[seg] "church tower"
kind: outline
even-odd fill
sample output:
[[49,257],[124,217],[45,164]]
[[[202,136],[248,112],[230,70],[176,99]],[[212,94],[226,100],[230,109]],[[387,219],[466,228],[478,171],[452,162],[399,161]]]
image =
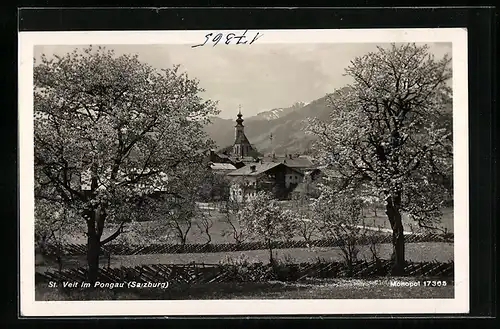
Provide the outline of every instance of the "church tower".
[[241,105],[236,119],[235,134],[235,141],[233,145],[233,156],[242,157],[249,156],[251,151],[253,150],[251,145],[244,132],[244,128],[242,116],[241,111]]

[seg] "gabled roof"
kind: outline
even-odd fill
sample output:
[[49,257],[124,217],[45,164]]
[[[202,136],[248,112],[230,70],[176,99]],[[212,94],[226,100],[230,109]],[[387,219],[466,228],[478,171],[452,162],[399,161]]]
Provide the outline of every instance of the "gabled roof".
[[[230,176],[255,176],[265,172],[280,165],[282,163],[253,163],[255,164],[250,164],[229,173],[227,174]],[[251,170],[253,166],[255,166],[255,170]]]
[[[283,166],[288,168],[296,172],[301,175],[304,175],[301,172],[282,163],[278,162],[265,162],[263,163],[254,163],[246,165],[243,167],[231,172],[226,175],[231,176],[256,176],[279,166]],[[251,169],[255,166],[254,170]]]
[[323,174],[329,177],[341,178],[344,177],[339,171],[334,168],[334,166],[330,165],[326,164],[328,165],[317,166],[319,167],[315,168]]
[[233,164],[227,163],[212,163],[210,166],[211,169],[214,170],[235,170],[236,168]]
[[215,155],[222,159],[228,159],[229,157],[228,155],[221,153],[215,153]]
[[292,157],[276,156],[275,158],[271,157],[267,157],[263,158],[263,162],[280,162],[285,164],[289,167],[294,168],[313,168],[314,164],[311,158],[307,156]]

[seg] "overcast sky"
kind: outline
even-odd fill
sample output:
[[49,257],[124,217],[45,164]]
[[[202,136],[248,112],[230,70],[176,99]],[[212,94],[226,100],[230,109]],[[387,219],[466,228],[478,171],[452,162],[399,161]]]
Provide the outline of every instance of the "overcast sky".
[[[241,103],[243,116],[248,117],[274,108],[287,107],[296,102],[310,102],[350,82],[348,77],[343,76],[344,70],[352,59],[365,54],[376,49],[377,44],[293,44],[282,45],[266,44],[255,44],[251,46],[224,45],[220,44],[214,48],[209,46],[193,48],[189,45],[114,45],[105,47],[115,50],[116,54],[126,53],[139,55],[140,60],[158,68],[166,68],[178,63],[190,76],[198,79],[202,88],[206,90],[202,97],[218,101],[221,118],[234,118]],[[54,54],[62,55],[73,50],[76,46],[36,46],[35,51],[35,60],[44,52],[48,57]],[[428,44],[437,58],[441,58],[446,53],[451,54],[451,43]],[[378,44],[384,48],[389,45]]]

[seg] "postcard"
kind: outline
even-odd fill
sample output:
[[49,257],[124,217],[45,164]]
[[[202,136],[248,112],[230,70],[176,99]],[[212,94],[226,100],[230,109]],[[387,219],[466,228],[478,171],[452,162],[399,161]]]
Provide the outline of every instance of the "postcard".
[[19,32],[20,303],[22,316],[105,316],[431,314],[467,313],[469,309],[468,124],[467,33],[466,29],[390,29],[50,32]]

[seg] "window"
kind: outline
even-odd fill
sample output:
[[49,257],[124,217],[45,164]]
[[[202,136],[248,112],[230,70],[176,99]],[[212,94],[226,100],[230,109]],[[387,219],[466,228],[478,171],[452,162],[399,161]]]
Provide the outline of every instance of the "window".
[[295,177],[296,181],[298,178],[296,175]]

